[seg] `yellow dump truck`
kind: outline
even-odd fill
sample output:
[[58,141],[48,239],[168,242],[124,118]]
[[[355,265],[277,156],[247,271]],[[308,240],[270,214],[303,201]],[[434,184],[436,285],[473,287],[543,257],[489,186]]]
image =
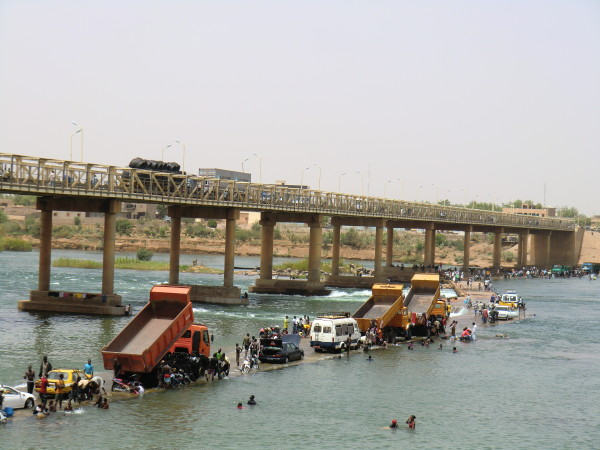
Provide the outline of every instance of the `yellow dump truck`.
[[370,328],[374,326],[382,330],[384,339],[392,343],[396,337],[403,337],[408,340],[412,336],[411,332],[412,326],[408,310],[404,305],[403,284],[374,284],[372,290],[372,295],[352,316],[356,321],[362,334]]
[[427,331],[426,322],[429,317],[433,316],[440,319],[446,317],[447,311],[446,301],[440,298],[440,288],[441,290],[440,278],[438,274],[415,274],[411,281],[411,287],[405,299],[404,306],[408,309],[408,313],[412,322],[414,323],[413,334],[419,336],[427,336]]

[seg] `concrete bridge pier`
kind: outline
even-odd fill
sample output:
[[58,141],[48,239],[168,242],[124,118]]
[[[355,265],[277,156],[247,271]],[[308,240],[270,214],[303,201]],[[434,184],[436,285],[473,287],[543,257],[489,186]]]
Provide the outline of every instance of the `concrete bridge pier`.
[[386,247],[386,268],[393,267],[394,251],[393,252],[394,238],[394,227],[388,224],[387,226]]
[[[260,223],[262,227],[260,278],[255,281],[255,285],[249,287],[249,292],[268,294],[281,294],[288,295],[293,294],[310,296],[327,295],[331,292],[325,288],[325,284],[321,280],[321,268],[322,235],[321,218],[320,214],[296,213],[270,213],[262,212]],[[273,245],[274,227],[277,222],[306,223],[310,228],[310,236],[308,262],[308,273],[307,280],[287,279],[273,279]],[[339,244],[338,246],[338,268],[339,266]]]
[[116,214],[121,211],[121,203],[122,202],[110,199],[108,202],[104,215],[103,263],[102,282],[102,295],[113,295],[114,291],[115,250],[116,230]]
[[435,266],[435,224],[431,223],[426,225],[425,230],[424,255],[424,266]]
[[193,302],[213,304],[248,304],[248,299],[242,297],[240,288],[234,286],[235,233],[235,224],[239,216],[239,210],[234,208],[221,208],[190,206],[170,206],[168,211],[171,218],[171,242],[170,257],[169,284],[180,284],[179,279],[180,253],[181,219],[185,217],[211,219],[224,219],[226,223],[225,234],[224,277],[223,286],[191,285],[190,297]]
[[[64,313],[111,315],[124,315],[124,308],[121,296],[114,294],[114,274],[116,219],[116,213],[121,211],[121,202],[113,199],[60,198],[46,197],[39,197],[37,201],[37,209],[41,210],[40,233],[40,247],[38,289],[30,291],[30,300],[19,300],[18,308],[25,311],[42,311]],[[105,216],[103,244],[102,293],[74,292],[59,290],[50,290],[51,268],[52,219],[54,211],[91,212],[103,212]]]
[[463,255],[463,263],[462,268],[463,272],[468,272],[470,265],[470,250],[471,238],[472,226],[468,226],[464,231],[463,246],[464,246]]
[[534,232],[533,237],[532,248],[533,252],[531,264],[539,268],[549,268],[550,262],[549,256],[550,238],[551,232],[547,231]]
[[529,233],[530,232],[526,231],[519,234],[518,237],[517,264],[518,268],[521,268],[527,266],[528,245],[529,241]]
[[[331,222],[334,232],[333,237],[334,241],[332,255],[332,274],[326,278],[325,284],[330,287],[357,288],[371,288],[376,279],[384,281],[388,278],[388,267],[383,268],[383,228],[386,224],[385,220],[379,219],[370,219],[358,217],[332,217]],[[340,233],[340,230],[343,225],[350,226],[375,227],[375,235],[374,276],[363,276],[359,273],[352,275],[339,275],[339,238],[336,237],[336,233]]]
[[550,235],[549,244],[549,265],[561,265],[574,266],[578,264],[579,260],[579,255],[576,249],[576,234],[572,232],[568,232],[552,231]]
[[492,267],[495,269],[501,269],[501,258],[502,240],[503,228],[498,228],[493,233],[493,260]]
[[175,285],[179,284],[180,249],[181,233],[181,207],[174,206],[169,209],[169,217],[171,217],[171,227],[169,263],[169,284]]
[[46,204],[42,204],[40,223],[40,247],[39,262],[38,291],[49,291],[50,287],[51,263],[52,222],[52,210],[44,209]]
[[374,281],[378,283],[386,281],[386,278],[383,271],[382,261],[383,251],[383,226],[377,226],[375,229],[375,243],[374,266]]
[[341,237],[341,225],[334,225],[333,228],[332,256],[331,260],[332,270],[332,276],[339,276],[340,251]]

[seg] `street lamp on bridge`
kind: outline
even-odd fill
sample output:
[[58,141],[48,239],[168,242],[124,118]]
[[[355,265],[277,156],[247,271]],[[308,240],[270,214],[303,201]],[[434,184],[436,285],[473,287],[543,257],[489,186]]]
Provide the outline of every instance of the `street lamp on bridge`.
[[259,158],[259,183],[262,184],[262,157],[256,153],[252,152],[247,158],[242,161],[242,172],[245,173],[244,167],[244,163],[251,159],[253,156]]
[[176,139],[174,139],[174,141],[182,146],[182,154],[183,152],[182,160],[182,164],[181,168],[183,173],[185,173],[185,161],[186,145],[181,142],[180,140]]
[[173,145],[171,144],[168,145],[161,150],[161,161],[164,161],[164,151],[171,147]]
[[415,201],[418,202],[419,194],[419,190],[425,186],[421,185],[416,188],[415,199]]
[[344,172],[338,176],[338,193],[341,193],[341,177],[342,177],[348,173],[346,172]]
[[83,161],[83,127],[76,122],[72,120],[72,124],[78,127],[78,128],[71,136],[70,158],[71,162],[73,159],[73,138],[76,134],[81,133],[80,154],[80,161]]

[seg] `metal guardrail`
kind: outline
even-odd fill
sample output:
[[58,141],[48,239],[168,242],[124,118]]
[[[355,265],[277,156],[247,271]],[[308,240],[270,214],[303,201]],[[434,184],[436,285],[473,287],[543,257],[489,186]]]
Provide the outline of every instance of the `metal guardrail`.
[[443,224],[478,225],[530,229],[559,230],[571,231],[575,229],[574,221],[561,218],[546,218],[422,203],[294,188],[284,186],[232,181],[184,174],[174,174],[118,167],[0,153],[0,192],[45,196],[73,196],[111,198],[142,203],[165,203],[175,205],[189,205],[234,207],[246,210],[319,213],[334,216],[348,216],[431,222]]

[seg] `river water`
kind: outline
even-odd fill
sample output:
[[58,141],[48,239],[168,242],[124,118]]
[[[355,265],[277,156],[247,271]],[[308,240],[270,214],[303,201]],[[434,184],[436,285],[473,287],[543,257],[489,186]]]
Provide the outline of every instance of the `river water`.
[[[600,370],[600,348],[597,327],[600,280],[515,280],[495,282],[497,290],[515,289],[527,300],[529,319],[479,329],[476,343],[457,343],[458,353],[453,354],[449,344],[442,350],[417,346],[411,352],[403,346],[375,352],[370,363],[361,352],[341,359],[328,359],[216,382],[199,384],[179,391],[159,392],[140,399],[114,399],[109,411],[86,407],[81,414],[54,414],[41,422],[24,413],[0,427],[0,448],[64,448],[74,446],[89,448],[251,448],[300,447],[325,448],[579,449],[600,448],[598,377]],[[100,349],[118,333],[128,319],[18,312],[16,302],[37,286],[37,253],[0,252],[0,384],[19,385],[28,363],[37,371],[42,355],[47,354],[55,367],[82,367],[89,357],[101,371]],[[250,295],[250,306],[223,306],[195,305],[196,320],[206,323],[215,334],[215,346],[231,347],[247,332],[255,334],[261,326],[281,324],[283,317],[331,311],[355,311],[370,295],[366,290],[337,290],[329,297]],[[150,286],[167,280],[167,272],[116,271],[115,290],[138,311],[146,302]],[[52,268],[52,289],[96,292],[101,288],[101,270]],[[390,430],[385,428],[394,417],[402,424],[411,413],[417,416],[417,430]],[[221,276],[181,274],[181,282],[221,284]],[[100,253],[56,250],[51,257],[100,258]],[[237,411],[235,404],[252,394],[256,395],[259,406]],[[249,267],[258,265],[258,259],[238,257],[235,265]],[[235,283],[245,291],[254,278],[236,275]],[[204,265],[222,265],[222,256],[202,256]]]

